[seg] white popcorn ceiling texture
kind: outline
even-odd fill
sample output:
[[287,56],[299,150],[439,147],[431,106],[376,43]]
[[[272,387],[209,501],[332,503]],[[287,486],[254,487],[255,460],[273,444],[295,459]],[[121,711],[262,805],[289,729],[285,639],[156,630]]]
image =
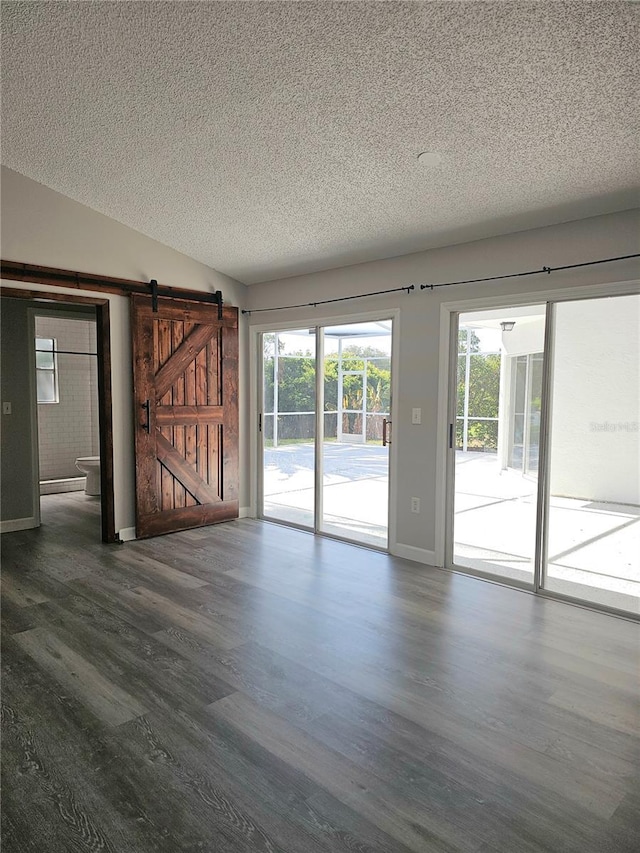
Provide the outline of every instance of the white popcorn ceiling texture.
[[[570,3],[151,2],[3,3],[3,162],[11,168],[248,284],[636,206],[637,157],[638,3],[580,2]],[[417,155],[424,150],[442,153],[442,163],[431,169],[417,165]]]

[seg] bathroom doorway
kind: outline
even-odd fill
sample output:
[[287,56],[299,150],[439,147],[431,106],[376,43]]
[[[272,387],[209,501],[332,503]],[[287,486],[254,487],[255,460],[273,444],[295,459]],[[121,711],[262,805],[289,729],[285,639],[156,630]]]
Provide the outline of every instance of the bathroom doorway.
[[93,305],[62,306],[34,308],[36,402],[37,406],[39,488],[41,516],[45,522],[49,513],[67,516],[75,522],[86,520],[89,526],[99,524],[100,484],[100,441],[99,418],[96,309]]
[[[68,518],[73,528],[84,517],[86,521],[87,542],[116,542],[113,478],[113,445],[109,298],[89,297],[49,290],[45,291],[10,287],[2,285],[2,303],[23,302],[26,320],[24,328],[28,338],[29,382],[32,414],[30,427],[26,430],[31,436],[32,479],[35,526],[41,524],[41,514],[57,513],[58,520]],[[91,362],[90,401],[83,419],[90,424],[89,444],[74,446],[73,411],[59,429],[67,444],[64,466],[56,470],[41,463],[38,409],[48,404],[50,414],[59,403],[44,403],[45,398],[52,401],[60,397],[64,371],[65,396],[78,396],[77,388],[65,381],[76,372],[73,362]],[[72,322],[89,321],[92,325],[89,331],[88,344],[76,341],[65,344],[45,323],[35,322],[39,318],[64,318]],[[85,472],[77,470],[74,460],[83,457],[99,457],[98,473],[94,471],[93,495],[85,495]],[[52,417],[49,413],[43,420],[43,450],[48,437],[51,444]],[[80,478],[76,483],[53,484],[54,479],[71,481]],[[74,418],[79,421],[82,417],[77,410]],[[39,385],[42,402],[37,403]],[[49,483],[41,488],[40,482]]]

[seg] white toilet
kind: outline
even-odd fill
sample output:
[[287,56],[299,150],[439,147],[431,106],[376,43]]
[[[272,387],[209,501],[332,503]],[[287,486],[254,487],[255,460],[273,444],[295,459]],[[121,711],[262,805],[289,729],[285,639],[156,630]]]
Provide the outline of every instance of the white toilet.
[[93,456],[91,457],[81,457],[76,459],[75,464],[77,469],[86,475],[85,494],[91,496],[98,496],[101,494],[100,473],[100,456]]

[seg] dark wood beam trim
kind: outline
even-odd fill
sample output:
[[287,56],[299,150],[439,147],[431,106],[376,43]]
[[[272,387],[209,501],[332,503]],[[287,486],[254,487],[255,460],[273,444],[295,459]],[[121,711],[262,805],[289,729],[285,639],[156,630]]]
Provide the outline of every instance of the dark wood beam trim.
[[0,288],[0,296],[8,298],[15,298],[28,299],[42,303],[55,302],[74,304],[103,305],[107,300],[103,298],[79,296],[64,292],[61,292],[29,290],[24,288],[14,288],[3,285]]
[[[120,295],[140,294],[147,295],[151,293],[150,282],[144,282],[29,264],[1,259],[0,264],[0,276],[4,279],[51,285],[78,290],[87,290]],[[222,305],[222,294],[218,291],[198,291],[161,285],[157,285],[157,296],[162,297],[189,299],[195,301]]]
[[109,300],[96,307],[97,356],[98,360],[98,396],[99,434],[101,469],[100,473],[101,485],[101,514],[102,538],[105,543],[112,543],[116,541],[113,477],[113,432],[112,409],[112,371],[111,364]]

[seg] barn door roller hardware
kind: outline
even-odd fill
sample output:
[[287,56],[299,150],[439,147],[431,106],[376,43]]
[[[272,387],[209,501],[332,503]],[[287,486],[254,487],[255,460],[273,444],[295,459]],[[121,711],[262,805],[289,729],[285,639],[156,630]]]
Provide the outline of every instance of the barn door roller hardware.
[[187,298],[185,296],[185,292],[178,289],[158,285],[157,280],[153,279],[149,282],[149,290],[152,300],[152,309],[153,313],[157,313],[158,309],[158,297],[164,297],[180,299],[188,298],[191,301],[216,304],[218,307],[218,319],[222,321],[223,311],[223,300],[221,291],[216,291],[212,293],[190,292]]
[[155,315],[158,313],[158,283],[153,277],[149,283],[149,289],[151,292],[151,309]]
[[157,313],[158,309],[158,284],[157,280],[153,279],[150,282],[150,287],[152,302],[152,309],[153,313]]

